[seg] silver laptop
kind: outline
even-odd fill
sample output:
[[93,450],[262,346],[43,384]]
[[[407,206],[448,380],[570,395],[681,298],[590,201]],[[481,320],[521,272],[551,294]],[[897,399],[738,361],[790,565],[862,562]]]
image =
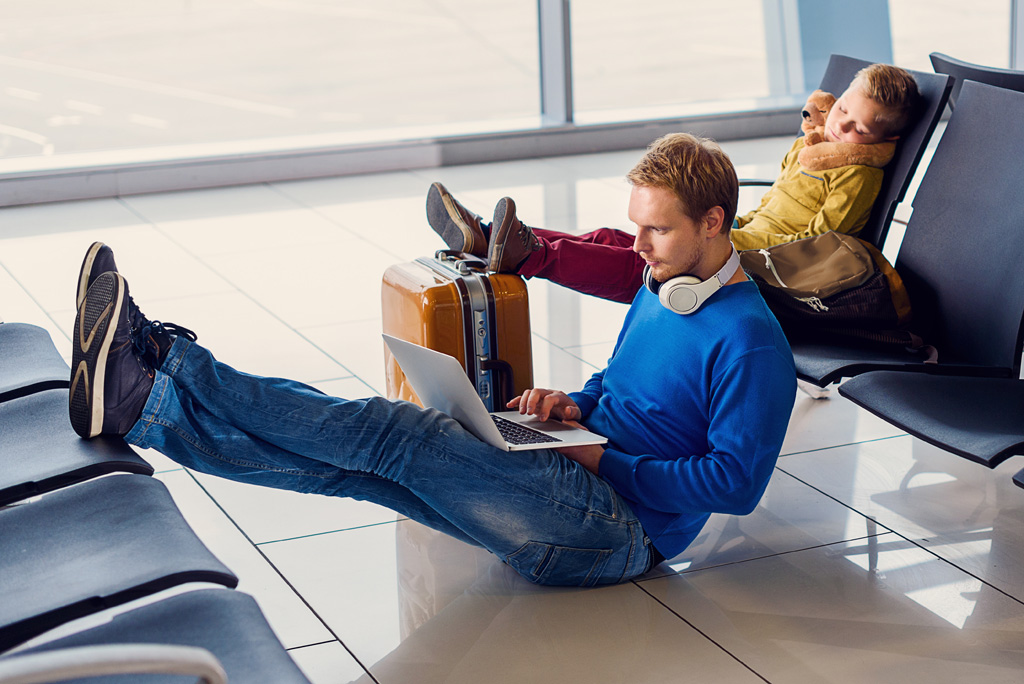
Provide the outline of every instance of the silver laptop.
[[461,364],[451,356],[384,334],[385,341],[424,406],[440,410],[455,419],[479,439],[500,449],[511,451],[607,443],[607,439],[596,434],[553,420],[541,421],[532,416],[522,415],[517,411],[488,412]]

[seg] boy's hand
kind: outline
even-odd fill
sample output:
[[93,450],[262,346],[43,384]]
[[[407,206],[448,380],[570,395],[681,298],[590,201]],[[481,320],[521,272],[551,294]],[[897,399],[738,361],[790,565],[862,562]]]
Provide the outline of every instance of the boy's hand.
[[552,418],[565,421],[570,420],[578,420],[583,417],[581,410],[575,402],[564,393],[560,391],[538,388],[533,388],[514,398],[507,404],[507,408],[517,410],[522,414],[532,415],[541,420]]

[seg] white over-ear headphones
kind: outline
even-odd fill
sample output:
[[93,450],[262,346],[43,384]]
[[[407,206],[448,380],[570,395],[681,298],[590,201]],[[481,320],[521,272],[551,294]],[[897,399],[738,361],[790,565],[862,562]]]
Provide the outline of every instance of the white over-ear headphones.
[[691,275],[681,275],[672,278],[663,283],[656,281],[652,275],[650,265],[646,266],[643,273],[644,283],[651,292],[657,295],[663,306],[676,313],[685,315],[694,313],[719,289],[732,278],[740,266],[740,258],[734,246],[731,255],[723,267],[708,280],[702,281]]

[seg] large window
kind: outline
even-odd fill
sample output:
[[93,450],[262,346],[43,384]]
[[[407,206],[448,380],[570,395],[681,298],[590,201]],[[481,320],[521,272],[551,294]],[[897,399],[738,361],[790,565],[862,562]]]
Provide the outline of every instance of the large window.
[[536,125],[539,108],[537,14],[535,0],[144,0],[7,0],[0,30],[0,155],[10,157],[330,134],[352,141],[419,137],[457,131],[515,126]]
[[686,111],[714,111],[736,106],[730,102],[743,101],[748,109],[752,100],[770,95],[762,0],[737,0],[725,3],[718,0],[654,0],[632,3],[610,0],[587,0],[571,4],[574,76],[573,83],[577,122],[607,119],[610,114],[630,118],[650,118],[676,115]]
[[1004,68],[1009,67],[1010,41],[1010,2],[1002,0],[889,0],[894,61],[901,66],[926,71],[932,70],[928,55],[932,52],[942,52],[961,60]]
[[[626,126],[598,127],[588,125],[735,113],[736,129],[718,127],[714,135],[771,135],[764,112],[796,108],[817,81],[832,50],[927,71],[932,50],[987,65],[1008,66],[1011,49],[1011,11],[1024,0],[774,0],[574,0],[552,32],[548,9],[564,10],[563,0],[53,0],[6,0],[0,29],[0,182],[22,182],[14,202],[175,188],[176,178],[190,178],[192,184],[260,181],[270,155],[279,154],[270,178],[389,169],[644,144],[622,133]],[[541,118],[541,77],[572,106],[564,135],[612,130],[599,140],[559,145],[543,126],[561,121],[556,117]],[[571,71],[552,66],[551,54],[571,55]],[[124,175],[145,164],[148,176],[135,183]],[[314,159],[323,149],[346,158]],[[159,160],[174,160],[175,166],[152,171]],[[180,165],[193,162],[211,167],[197,171]],[[88,169],[100,169],[106,176],[85,178]],[[280,158],[299,149],[306,157]],[[82,176],[71,189],[70,172]]]

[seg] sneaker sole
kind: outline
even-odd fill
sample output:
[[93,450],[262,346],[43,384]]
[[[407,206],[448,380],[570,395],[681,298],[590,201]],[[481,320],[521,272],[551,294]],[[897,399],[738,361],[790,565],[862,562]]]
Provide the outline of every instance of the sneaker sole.
[[[446,244],[454,251],[471,252],[474,247],[473,234],[471,228],[458,218],[458,212],[450,195],[440,190],[434,183],[428,191],[427,206],[428,223],[434,231],[440,235]],[[456,241],[452,238],[461,239],[461,246],[457,247],[452,244]]]
[[76,433],[83,438],[91,438],[101,433],[104,413],[104,380],[107,359],[118,321],[122,315],[124,282],[122,277],[115,273],[105,273],[96,279],[84,298],[76,317],[73,333],[73,347],[71,380],[69,392],[69,414],[72,426]]
[[492,237],[488,257],[489,270],[499,273],[505,245],[512,222],[509,218],[514,219],[516,214],[514,201],[510,198],[502,198],[496,207],[492,222]]
[[76,310],[81,308],[82,303],[85,299],[89,285],[88,281],[96,258],[100,251],[104,245],[102,242],[94,242],[88,250],[83,260],[78,281],[78,287],[76,295]]

